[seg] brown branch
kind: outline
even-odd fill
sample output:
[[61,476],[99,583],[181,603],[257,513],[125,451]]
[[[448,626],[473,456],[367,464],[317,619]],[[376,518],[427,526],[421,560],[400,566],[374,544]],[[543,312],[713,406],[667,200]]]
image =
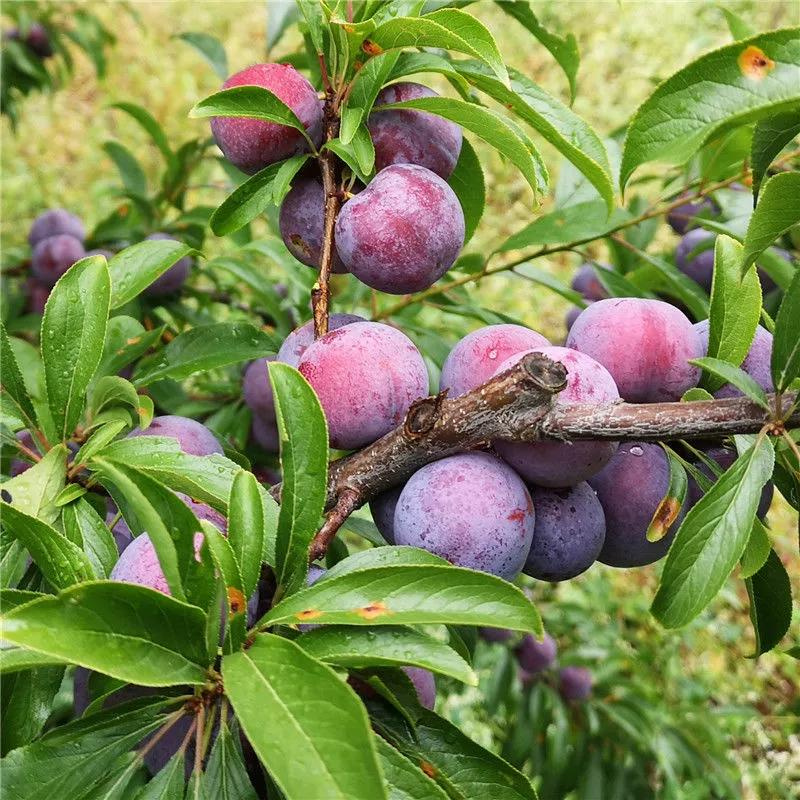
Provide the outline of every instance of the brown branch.
[[[322,149],[318,160],[321,169],[325,201],[323,227],[323,236],[320,259],[319,279],[312,290],[312,303],[315,338],[323,336],[328,330],[330,294],[329,284],[334,255],[334,228],[341,205],[341,195],[337,181],[337,160],[335,155],[330,149]],[[337,109],[337,98],[330,88],[327,93],[324,112],[325,142],[331,141],[339,135],[339,117]]]
[[[565,387],[566,369],[541,353],[530,353],[509,370],[467,394],[451,400],[444,394],[418,400],[410,409],[403,424],[367,448],[331,463],[329,472],[326,521],[310,545],[310,560],[320,558],[349,515],[371,498],[402,483],[425,464],[465,450],[485,448],[495,439],[535,442],[543,440],[570,441],[575,440],[652,441],[709,438],[757,432],[776,419],[775,431],[800,427],[800,408],[792,408],[795,396],[783,397],[780,413],[772,414],[745,397],[685,403],[679,402],[644,404],[617,403],[604,405],[583,404],[555,405],[552,398]],[[771,397],[773,408],[777,399]]]

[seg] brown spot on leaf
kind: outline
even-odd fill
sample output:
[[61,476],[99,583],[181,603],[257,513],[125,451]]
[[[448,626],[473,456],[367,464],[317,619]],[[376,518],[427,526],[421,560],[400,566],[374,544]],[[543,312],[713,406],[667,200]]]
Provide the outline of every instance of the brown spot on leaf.
[[737,60],[740,70],[745,77],[755,81],[761,81],[775,68],[775,62],[766,55],[763,50],[755,46],[750,45],[741,52]]
[[297,619],[300,621],[306,621],[310,620],[315,619],[321,616],[323,612],[317,609],[306,609],[296,614]]
[[420,763],[420,767],[423,772],[431,779],[435,779],[439,771],[428,761],[422,760]]
[[231,614],[237,614],[245,608],[246,602],[244,595],[240,590],[234,587],[227,587],[227,594],[229,607]]
[[384,603],[379,601],[376,601],[363,608],[356,609],[356,613],[366,619],[372,619],[390,613]]
[[383,52],[383,49],[377,44],[368,39],[362,43],[362,48],[364,52],[371,56],[376,56]]
[[670,496],[666,496],[660,503],[655,512],[647,533],[648,540],[653,542],[658,541],[663,538],[680,513],[681,505],[677,498]]
[[126,340],[126,345],[131,346],[137,344],[141,341],[141,337],[133,337]]

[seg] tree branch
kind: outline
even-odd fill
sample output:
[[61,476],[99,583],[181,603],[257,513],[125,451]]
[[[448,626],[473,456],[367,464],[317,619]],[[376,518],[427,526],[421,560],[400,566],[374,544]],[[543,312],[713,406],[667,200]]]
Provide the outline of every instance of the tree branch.
[[602,405],[587,404],[555,405],[553,399],[566,385],[566,368],[541,353],[531,353],[501,375],[459,398],[448,399],[445,393],[416,401],[410,409],[403,424],[363,450],[331,463],[329,471],[326,521],[309,548],[311,560],[321,557],[348,516],[371,498],[398,485],[427,463],[467,450],[487,448],[494,439],[521,441],[562,440],[664,441],[679,439],[715,438],[758,431],[773,421],[775,432],[800,426],[800,407],[789,412],[796,397],[784,396],[780,413],[772,414],[745,397],[706,401],[644,404],[617,403]]
[[[328,325],[330,294],[329,282],[334,256],[334,232],[335,224],[341,205],[341,195],[337,181],[337,162],[335,154],[331,150],[323,149],[319,157],[319,161],[322,177],[325,202],[319,277],[312,291],[312,303],[315,338],[319,338],[328,332]],[[325,142],[331,141],[339,135],[339,116],[334,91],[328,88],[324,110]]]

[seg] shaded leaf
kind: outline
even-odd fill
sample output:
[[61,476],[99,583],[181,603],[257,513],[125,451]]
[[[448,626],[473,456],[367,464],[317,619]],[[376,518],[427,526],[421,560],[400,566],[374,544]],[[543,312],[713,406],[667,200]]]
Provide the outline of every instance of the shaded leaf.
[[756,125],[753,133],[750,156],[754,196],[757,200],[762,181],[770,165],[788,143],[792,141],[800,132],[800,109],[794,109],[760,120]]
[[752,577],[745,579],[750,600],[750,615],[756,637],[756,650],[753,656],[758,656],[773,649],[788,631],[792,617],[792,597],[790,580],[785,568],[775,551],[770,549],[766,562]]

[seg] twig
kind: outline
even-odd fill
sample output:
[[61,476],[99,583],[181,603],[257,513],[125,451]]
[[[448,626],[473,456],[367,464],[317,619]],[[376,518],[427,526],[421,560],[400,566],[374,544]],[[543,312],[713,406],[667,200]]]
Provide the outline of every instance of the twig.
[[314,561],[324,556],[331,542],[347,519],[362,503],[360,492],[346,487],[337,498],[335,506],[328,512],[325,522],[312,540],[309,550],[309,561]]
[[[709,185],[693,194],[676,198],[665,205],[656,205],[637,216],[625,221],[598,235],[587,236],[567,243],[553,246],[546,245],[528,254],[492,267],[488,267],[480,272],[461,276],[446,283],[433,286],[419,293],[407,296],[372,317],[376,320],[385,319],[398,313],[408,306],[434,295],[446,292],[463,285],[479,281],[485,277],[512,270],[522,264],[547,255],[568,251],[601,238],[605,238],[655,217],[661,216],[686,203],[698,200],[722,188],[729,186],[745,177],[749,170],[745,169],[737,175]],[[775,162],[773,169],[800,155],[800,150],[794,150]],[[499,251],[495,251],[488,256],[490,260]]]

